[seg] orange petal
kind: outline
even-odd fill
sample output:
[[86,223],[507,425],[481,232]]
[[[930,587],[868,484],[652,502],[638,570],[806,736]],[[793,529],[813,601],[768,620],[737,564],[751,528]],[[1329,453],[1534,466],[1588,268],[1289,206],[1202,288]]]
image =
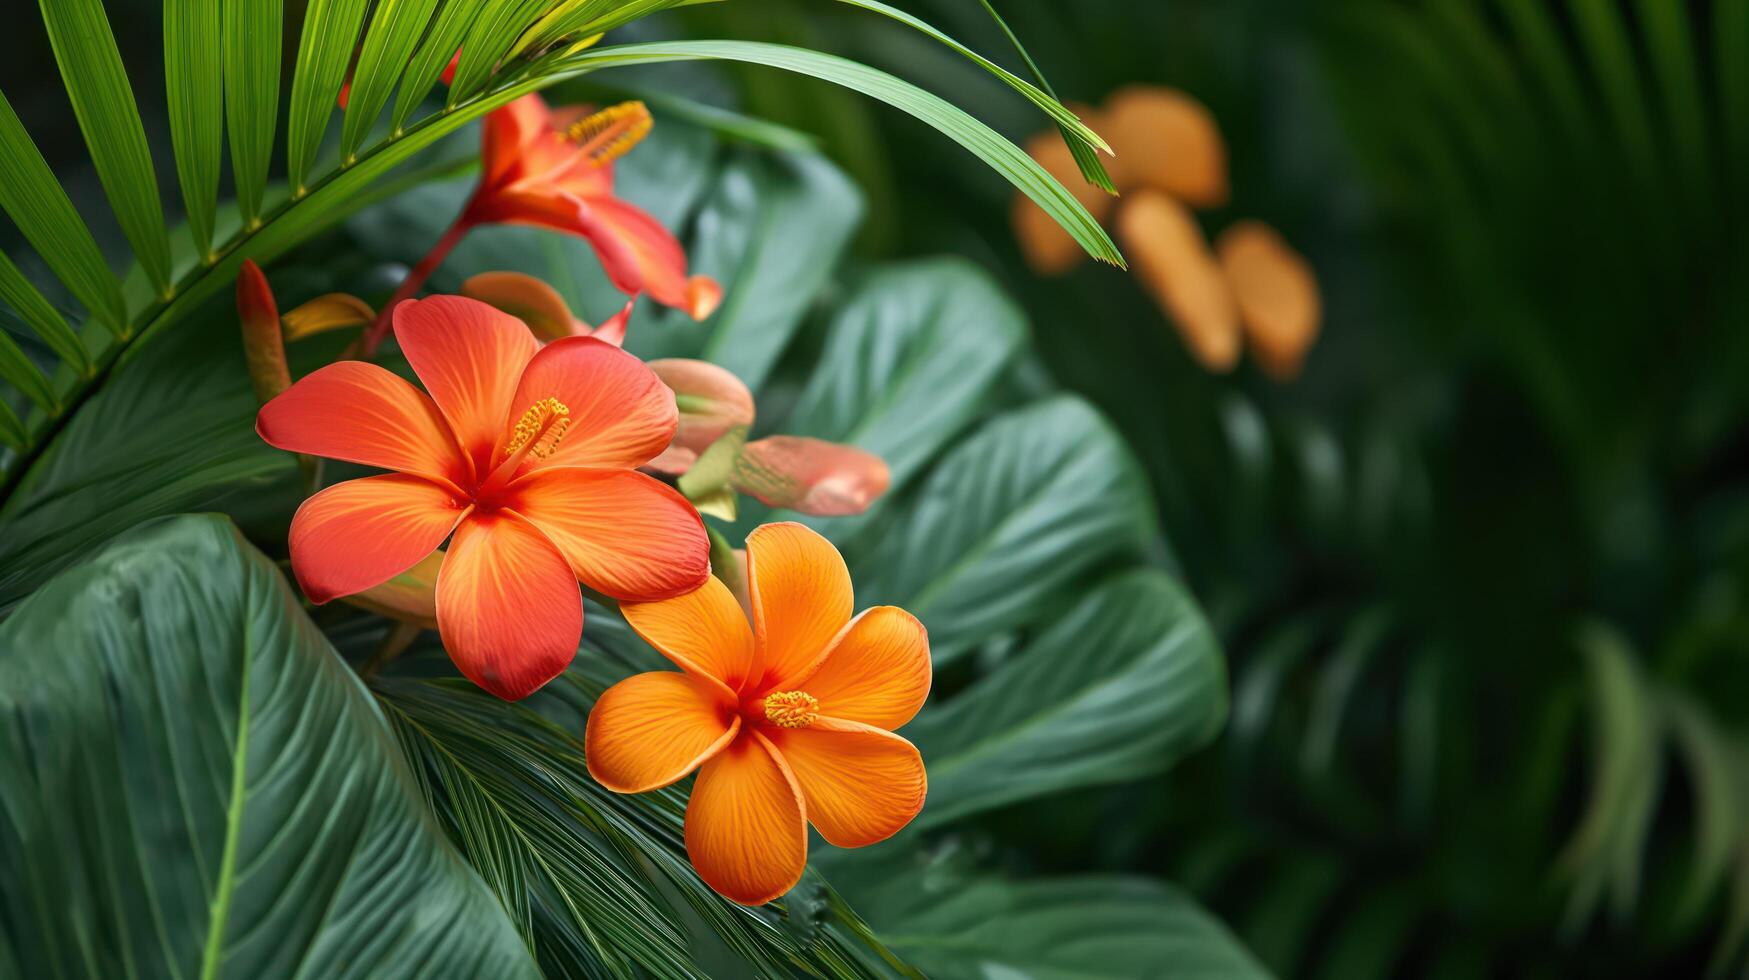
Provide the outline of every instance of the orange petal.
[[347,481],[327,488],[307,499],[296,511],[288,536],[294,575],[310,600],[319,604],[376,586],[414,566],[442,544],[465,513],[467,504],[449,489],[422,478],[396,473]]
[[773,436],[747,444],[738,456],[731,483],[736,489],[774,507],[790,509],[815,516],[839,516],[860,514],[889,487],[889,469],[882,458],[859,448],[808,437]]
[[564,300],[554,288],[542,280],[519,272],[500,271],[477,274],[464,281],[461,286],[462,295],[482,302],[522,320],[538,339],[550,341],[573,335],[576,321]]
[[569,409],[570,427],[555,451],[544,459],[531,459],[526,467],[567,466],[634,468],[652,459],[667,446],[679,424],[673,395],[641,360],[607,343],[588,337],[570,337],[548,344],[527,364],[513,400],[516,413],[545,398],[554,397]]
[[853,590],[848,570],[836,548],[818,533],[793,521],[763,525],[747,536],[748,574],[759,667],[742,691],[751,695],[785,687],[786,680],[811,673],[849,620],[853,609]]
[[575,578],[560,552],[536,527],[511,513],[474,513],[457,528],[437,580],[437,615],[443,643],[459,670],[477,685],[505,700],[518,700],[532,693],[565,669],[575,654],[582,627],[581,597]]
[[551,131],[550,112],[544,100],[537,94],[532,93],[521,97],[487,114],[482,123],[482,187],[495,187],[513,179],[526,162],[526,150],[542,133]]
[[695,590],[709,577],[709,541],[699,514],[676,490],[644,474],[629,470],[546,467],[522,477],[509,489],[505,504],[540,528],[566,558],[577,579],[612,598],[636,601],[664,599]]
[[754,648],[752,632],[747,619],[731,590],[718,578],[712,575],[699,589],[670,599],[645,603],[623,603],[619,609],[636,632],[675,664],[690,672],[722,682],[731,691],[738,691],[752,663]]
[[[602,196],[588,199],[579,217],[584,234],[597,244],[604,269],[617,287],[628,294],[645,293],[663,305],[680,308],[696,319],[702,319],[714,309],[721,292],[687,276],[685,255],[674,235],[647,212],[616,198]],[[619,248],[599,249],[601,242],[616,242]]]
[[410,568],[373,587],[343,598],[347,603],[388,618],[434,630],[438,628],[436,616],[436,581],[446,553],[440,549],[434,551]]
[[1237,310],[1230,286],[1208,247],[1202,231],[1190,213],[1176,201],[1155,191],[1142,191],[1127,199],[1118,216],[1116,229],[1138,277],[1175,324],[1191,353],[1206,369],[1219,372],[1230,370],[1239,358],[1241,337]]
[[1216,243],[1218,259],[1233,289],[1247,338],[1260,365],[1275,378],[1286,380],[1297,375],[1304,356],[1318,335],[1321,318],[1321,299],[1316,278],[1309,264],[1272,228],[1259,221],[1239,221],[1225,230]]
[[358,297],[342,293],[331,293],[319,296],[282,315],[281,322],[286,342],[292,342],[327,331],[367,326],[375,318],[375,311]]
[[629,301],[616,313],[591,331],[587,335],[616,347],[623,348],[629,324],[629,318],[635,305],[635,299]]
[[922,808],[926,794],[926,773],[920,754],[908,740],[884,730],[851,722],[823,717],[806,727],[764,729],[790,768],[804,795],[806,817],[827,841],[839,847],[854,848],[884,840],[903,828]]
[[1206,107],[1181,91],[1153,86],[1133,85],[1114,92],[1106,101],[1102,132],[1116,154],[1110,171],[1120,191],[1127,193],[1131,188],[1148,188],[1167,193],[1195,209],[1223,205],[1228,197],[1227,153],[1218,126]]
[[701,321],[710,316],[720,304],[723,297],[723,288],[714,278],[704,275],[693,275],[686,280],[686,296],[684,308],[694,320]]
[[[1074,267],[1085,257],[1085,251],[1061,225],[1027,196],[1017,193],[1012,206],[1012,221],[1018,243],[1027,262],[1034,271],[1043,275],[1058,275]],[[1060,133],[1049,129],[1032,137],[1024,145],[1025,150],[1086,208],[1095,220],[1103,223],[1115,200],[1113,196],[1086,181]]]
[[740,730],[741,720],[727,694],[711,681],[676,672],[660,671],[635,675],[609,687],[596,702],[588,717],[585,739],[587,766],[591,775],[606,788],[618,793],[640,793],[667,786],[686,776],[724,748]]
[[703,880],[720,894],[742,905],[759,905],[776,899],[795,885],[805,870],[807,841],[801,794],[792,775],[766,739],[757,733],[748,731],[703,765],[691,794],[685,818],[685,839],[689,857]]
[[524,323],[479,301],[457,296],[434,296],[427,299],[401,302],[392,313],[396,339],[407,359],[449,423],[480,475],[490,472],[499,440],[505,436],[518,381],[539,346]]
[[263,407],[257,417],[257,434],[276,448],[394,470],[460,485],[469,481],[469,465],[461,455],[448,426],[429,397],[404,380],[381,367],[359,361],[343,361],[325,366],[300,380]]
[[671,446],[651,464],[661,472],[684,473],[698,455],[733,428],[751,425],[755,417],[754,399],[746,385],[729,370],[697,359],[673,358],[651,361],[648,366],[674,394],[679,412],[679,424]]
[[931,687],[932,673],[926,628],[913,615],[898,607],[882,606],[865,610],[849,624],[813,675],[793,681],[794,685],[818,699],[822,714],[892,730],[907,724],[922,706]]

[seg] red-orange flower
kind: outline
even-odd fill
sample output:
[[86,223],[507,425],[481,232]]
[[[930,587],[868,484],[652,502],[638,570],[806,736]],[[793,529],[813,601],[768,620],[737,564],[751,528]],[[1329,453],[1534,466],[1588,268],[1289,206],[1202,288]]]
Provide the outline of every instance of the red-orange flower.
[[923,805],[927,786],[924,765],[914,745],[891,731],[909,722],[923,704],[932,680],[926,631],[914,617],[897,607],[872,607],[853,618],[852,584],[841,557],[828,541],[799,524],[760,526],[747,540],[752,625],[726,586],[713,576],[700,590],[674,599],[621,606],[633,629],[683,670],[638,674],[607,689],[592,709],[585,737],[590,774],[610,790],[629,794],[657,789],[698,771],[684,820],[689,858],[705,882],[729,899],[749,905],[769,902],[792,888],[805,870],[808,822],[834,846],[859,847],[887,839],[910,822]]
[[471,299],[440,296],[398,305],[392,318],[399,345],[429,394],[373,363],[342,361],[313,372],[262,408],[256,426],[262,438],[278,448],[388,469],[393,473],[343,482],[315,494],[298,509],[289,532],[293,571],[306,595],[318,603],[361,592],[412,568],[450,538],[437,578],[436,617],[445,647],[464,675],[506,700],[524,697],[564,670],[574,654],[583,623],[578,581],[617,599],[654,600],[688,593],[708,578],[708,541],[698,512],[672,488],[635,471],[669,444],[678,423],[672,394],[640,360],[594,338],[568,338],[540,347],[523,322]]
[[697,320],[710,315],[722,297],[719,285],[707,276],[687,276],[685,255],[677,240],[649,214],[613,195],[613,161],[643,138],[652,125],[648,111],[641,102],[623,103],[589,115],[578,106],[551,110],[538,94],[529,94],[487,115],[483,125],[483,170],[481,180],[462,217],[465,224],[516,223],[543,226],[588,238],[614,285],[629,295],[647,294],[665,305],[682,308]]

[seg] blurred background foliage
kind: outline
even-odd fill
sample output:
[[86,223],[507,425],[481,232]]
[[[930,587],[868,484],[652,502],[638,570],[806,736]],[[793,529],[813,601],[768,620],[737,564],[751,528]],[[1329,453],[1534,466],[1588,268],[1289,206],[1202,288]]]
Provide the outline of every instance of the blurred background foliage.
[[[1060,279],[1033,276],[1013,239],[1009,188],[921,124],[851,94],[765,69],[627,70],[610,81],[740,109],[808,133],[848,176],[817,166],[778,182],[727,150],[726,207],[776,186],[812,186],[811,233],[849,239],[851,273],[805,284],[793,310],[775,298],[790,282],[781,239],[762,267],[771,291],[741,322],[809,320],[789,350],[740,349],[765,416],[823,404],[807,388],[851,314],[869,278],[897,294],[909,276],[966,277],[967,264],[912,261],[952,253],[993,275],[1030,321],[1031,346],[1007,345],[999,324],[974,331],[1011,369],[979,383],[984,408],[1077,414],[1079,401],[1037,398],[1061,385],[1099,407],[1140,461],[1159,513],[1150,563],[1179,572],[1208,614],[1227,656],[1232,705],[1221,738],[1164,774],[1109,751],[1101,771],[1014,796],[965,784],[966,811],[922,821],[908,854],[832,855],[819,863],[897,955],[948,976],[993,950],[1029,956],[1039,976],[1076,977],[1125,937],[1151,935],[1139,962],[1180,955],[1186,973],[1224,977],[1253,967],[1241,951],[1204,941],[1183,955],[1178,930],[1205,937],[1217,917],[1276,975],[1339,978],[1741,974],[1749,919],[1749,379],[1749,0],[1282,0],[992,0],[1065,99],[1094,103],[1129,82],[1174,85],[1210,106],[1229,148],[1231,201],[1200,216],[1211,233],[1243,216],[1268,220],[1312,262],[1324,297],[1324,328],[1298,379],[1280,384],[1245,363],[1224,377],[1205,372],[1131,276],[1087,262]],[[883,66],[955,101],[1017,142],[1038,130],[1040,117],[974,66],[900,26],[812,0],[736,0],[690,8],[633,28],[648,35],[731,36],[805,44]],[[83,153],[39,26],[27,16],[0,69],[0,83],[78,201],[99,195],[95,179],[59,165]],[[357,293],[383,288],[382,262],[406,260],[444,210],[410,201],[358,217],[308,265],[346,271]],[[898,5],[1018,70],[980,0],[906,0]],[[403,677],[378,692],[414,715],[461,720],[477,706]],[[1096,610],[1051,608],[1039,640],[1065,658],[1097,655],[1071,641]],[[523,247],[513,235],[477,237],[458,254],[457,275]],[[108,3],[117,36],[159,29],[157,3]],[[1135,570],[1077,598],[1091,604],[1173,585]],[[668,321],[633,333],[690,354],[701,340]],[[237,448],[230,479],[291,467]],[[232,516],[269,526],[287,501],[257,501]],[[1000,640],[961,661],[967,671],[1005,663]],[[949,717],[920,723],[919,744],[955,738]],[[585,318],[602,314],[582,282],[567,290]],[[419,189],[429,203],[459,196],[466,181]],[[163,105],[142,97],[148,132],[162,132]],[[687,135],[649,156],[687,163]],[[956,324],[942,318],[927,344],[952,341]],[[0,579],[0,604],[25,587]],[[128,63],[136,80],[162,66]]]

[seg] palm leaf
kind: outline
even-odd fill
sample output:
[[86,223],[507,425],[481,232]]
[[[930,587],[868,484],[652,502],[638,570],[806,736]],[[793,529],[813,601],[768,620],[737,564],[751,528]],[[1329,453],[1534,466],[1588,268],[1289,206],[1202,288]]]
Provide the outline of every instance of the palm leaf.
[[166,0],[164,8],[165,66],[170,125],[177,169],[193,245],[203,260],[210,258],[219,188],[219,171],[223,152],[222,115],[223,18],[220,0]]
[[332,114],[347,66],[352,56],[367,4],[365,0],[312,0],[307,9],[292,83],[287,132],[288,156],[288,182],[295,197],[306,191],[306,182],[328,120]]

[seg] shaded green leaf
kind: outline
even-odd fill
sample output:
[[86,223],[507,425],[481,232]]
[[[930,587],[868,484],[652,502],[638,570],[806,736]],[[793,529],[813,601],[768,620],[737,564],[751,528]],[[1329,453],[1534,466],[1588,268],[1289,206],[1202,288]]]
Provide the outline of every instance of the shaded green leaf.
[[540,975],[496,901],[433,824],[387,726],[363,688],[309,620],[276,568],[221,518],[205,516],[156,523],[115,543],[95,560],[54,580],[0,626],[0,851],[1,931],[33,940],[15,950],[29,975],[414,977],[436,970],[455,976],[534,977]]
[[135,99],[100,0],[40,0],[44,23],[69,97],[99,177],[120,226],[142,268],[158,292],[168,294],[171,274],[170,249],[155,173]]
[[479,4],[447,0],[443,4],[403,75],[392,118],[392,131],[397,134],[401,132],[412,112],[424,99],[449,63],[481,8]]
[[61,315],[23,275],[5,254],[0,254],[0,300],[12,308],[60,358],[81,374],[88,376],[91,371],[91,362],[84,345]]
[[0,329],[0,377],[13,385],[50,415],[57,413],[58,404],[49,385],[48,379],[30,359],[6,331]]

